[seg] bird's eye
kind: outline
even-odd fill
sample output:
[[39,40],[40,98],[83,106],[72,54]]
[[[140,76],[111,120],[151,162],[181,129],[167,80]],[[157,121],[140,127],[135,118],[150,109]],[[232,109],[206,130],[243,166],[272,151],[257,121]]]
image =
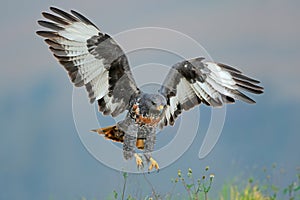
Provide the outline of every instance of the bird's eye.
[[155,102],[153,101],[151,101],[152,105],[155,105]]

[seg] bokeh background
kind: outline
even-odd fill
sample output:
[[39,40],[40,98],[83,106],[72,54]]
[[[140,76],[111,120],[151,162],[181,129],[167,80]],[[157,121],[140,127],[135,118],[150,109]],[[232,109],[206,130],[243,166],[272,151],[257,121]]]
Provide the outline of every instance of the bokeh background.
[[[40,12],[47,10],[49,6],[56,6],[67,10],[74,9],[84,14],[103,30],[112,35],[128,29],[149,26],[169,28],[185,33],[204,46],[214,60],[236,66],[251,76],[260,79],[265,89],[265,95],[253,97],[259,102],[254,106],[238,103],[227,107],[227,117],[221,137],[214,149],[205,159],[198,160],[198,152],[205,132],[200,129],[196,138],[187,152],[169,167],[147,176],[159,193],[164,194],[171,190],[171,178],[176,177],[178,169],[187,170],[190,166],[198,176],[208,164],[215,175],[214,186],[212,192],[215,196],[224,183],[237,177],[250,176],[263,178],[262,169],[275,163],[284,173],[273,173],[276,184],[285,185],[294,179],[295,171],[300,165],[300,136],[299,131],[300,115],[299,68],[300,46],[300,17],[298,1],[220,1],[150,1],[146,2],[136,1],[35,1],[29,0],[24,2],[16,1],[1,2],[0,13],[1,32],[0,115],[0,199],[78,199],[82,197],[103,199],[111,195],[113,190],[120,191],[123,185],[122,173],[106,167],[91,156],[82,144],[76,132],[72,114],[72,87],[62,67],[57,64],[41,39],[34,34],[39,28],[35,21],[41,18]],[[151,189],[142,175],[129,175],[127,192],[147,194],[151,194]],[[208,120],[210,112],[208,108],[201,108],[201,120]],[[176,191],[180,193],[184,189],[178,186]]]

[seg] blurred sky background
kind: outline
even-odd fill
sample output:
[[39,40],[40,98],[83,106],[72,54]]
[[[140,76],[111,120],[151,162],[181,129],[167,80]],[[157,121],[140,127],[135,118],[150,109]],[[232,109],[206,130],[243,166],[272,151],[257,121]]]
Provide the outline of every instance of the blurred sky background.
[[[213,194],[226,182],[241,175],[262,177],[261,173],[264,166],[269,167],[275,162],[279,168],[284,168],[285,175],[275,174],[275,183],[286,185],[292,181],[300,164],[300,136],[299,132],[300,118],[299,66],[300,50],[300,2],[295,0],[285,1],[200,1],[100,1],[14,1],[1,1],[0,13],[1,32],[0,115],[0,199],[79,199],[83,196],[90,198],[103,199],[111,194],[113,190],[121,191],[123,179],[121,173],[106,167],[91,156],[82,144],[76,132],[72,114],[72,86],[64,70],[55,60],[42,40],[34,32],[39,29],[36,21],[41,18],[40,12],[48,10],[49,6],[56,6],[66,10],[75,9],[86,16],[105,32],[113,35],[124,30],[147,26],[165,27],[179,31],[188,35],[204,46],[214,60],[236,66],[247,74],[260,80],[265,88],[265,93],[260,96],[253,96],[258,103],[254,106],[240,103],[227,107],[227,117],[221,137],[213,151],[203,160],[198,160],[198,151],[204,135],[201,130],[188,151],[172,165],[156,173],[147,176],[159,193],[164,194],[172,188],[170,179],[176,176],[178,169],[187,170],[190,166],[199,176],[207,164],[215,175]],[[143,176],[139,175],[129,175],[128,192],[152,193]],[[205,120],[205,114],[210,118],[207,108],[202,108],[201,119]],[[178,191],[182,191],[181,186],[177,186]]]

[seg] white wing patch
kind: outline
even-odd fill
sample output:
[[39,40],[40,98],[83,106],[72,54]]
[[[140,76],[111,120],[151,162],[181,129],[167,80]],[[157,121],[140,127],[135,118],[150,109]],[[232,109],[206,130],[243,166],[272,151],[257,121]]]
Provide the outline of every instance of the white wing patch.
[[189,97],[193,96],[193,91],[188,82],[186,79],[181,79],[177,87],[177,95],[176,95],[180,103],[181,102],[186,102],[189,98]]
[[233,86],[237,83],[231,78],[233,78],[228,71],[224,70],[219,66],[215,63],[211,62],[205,62],[205,64],[207,67],[207,68],[211,70],[211,74],[210,72],[209,77],[215,81],[217,83],[224,86],[225,87],[227,87],[231,89],[236,89],[238,88]]
[[98,78],[97,84],[94,84],[98,87],[96,87],[96,91],[97,91],[99,92],[95,95],[96,99],[97,100],[98,100],[105,96],[106,94],[107,96],[109,84],[108,81],[108,71],[106,71],[102,73]]
[[182,78],[181,78],[177,86],[176,87],[176,91],[177,91],[176,95],[169,98],[169,104],[166,108],[165,113],[165,115],[160,124],[160,128],[162,128],[167,123],[173,125],[175,121],[175,120],[181,112],[182,109],[187,110],[188,110],[193,107],[192,105],[200,103],[195,98],[195,92],[192,86],[193,85],[190,85],[186,79]]
[[92,37],[90,36],[97,35],[99,32],[99,30],[93,26],[91,25],[87,25],[82,22],[75,22],[65,27],[63,31],[58,31],[59,35],[69,40],[74,41],[81,42],[85,44],[87,40],[88,39]]

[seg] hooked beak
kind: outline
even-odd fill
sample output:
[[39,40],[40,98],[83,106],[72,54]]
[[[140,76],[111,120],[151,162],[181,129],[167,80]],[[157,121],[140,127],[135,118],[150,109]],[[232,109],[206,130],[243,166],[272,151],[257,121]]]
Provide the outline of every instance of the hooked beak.
[[159,105],[158,107],[157,105],[157,110],[159,110],[159,111],[163,110],[164,106],[163,105]]

